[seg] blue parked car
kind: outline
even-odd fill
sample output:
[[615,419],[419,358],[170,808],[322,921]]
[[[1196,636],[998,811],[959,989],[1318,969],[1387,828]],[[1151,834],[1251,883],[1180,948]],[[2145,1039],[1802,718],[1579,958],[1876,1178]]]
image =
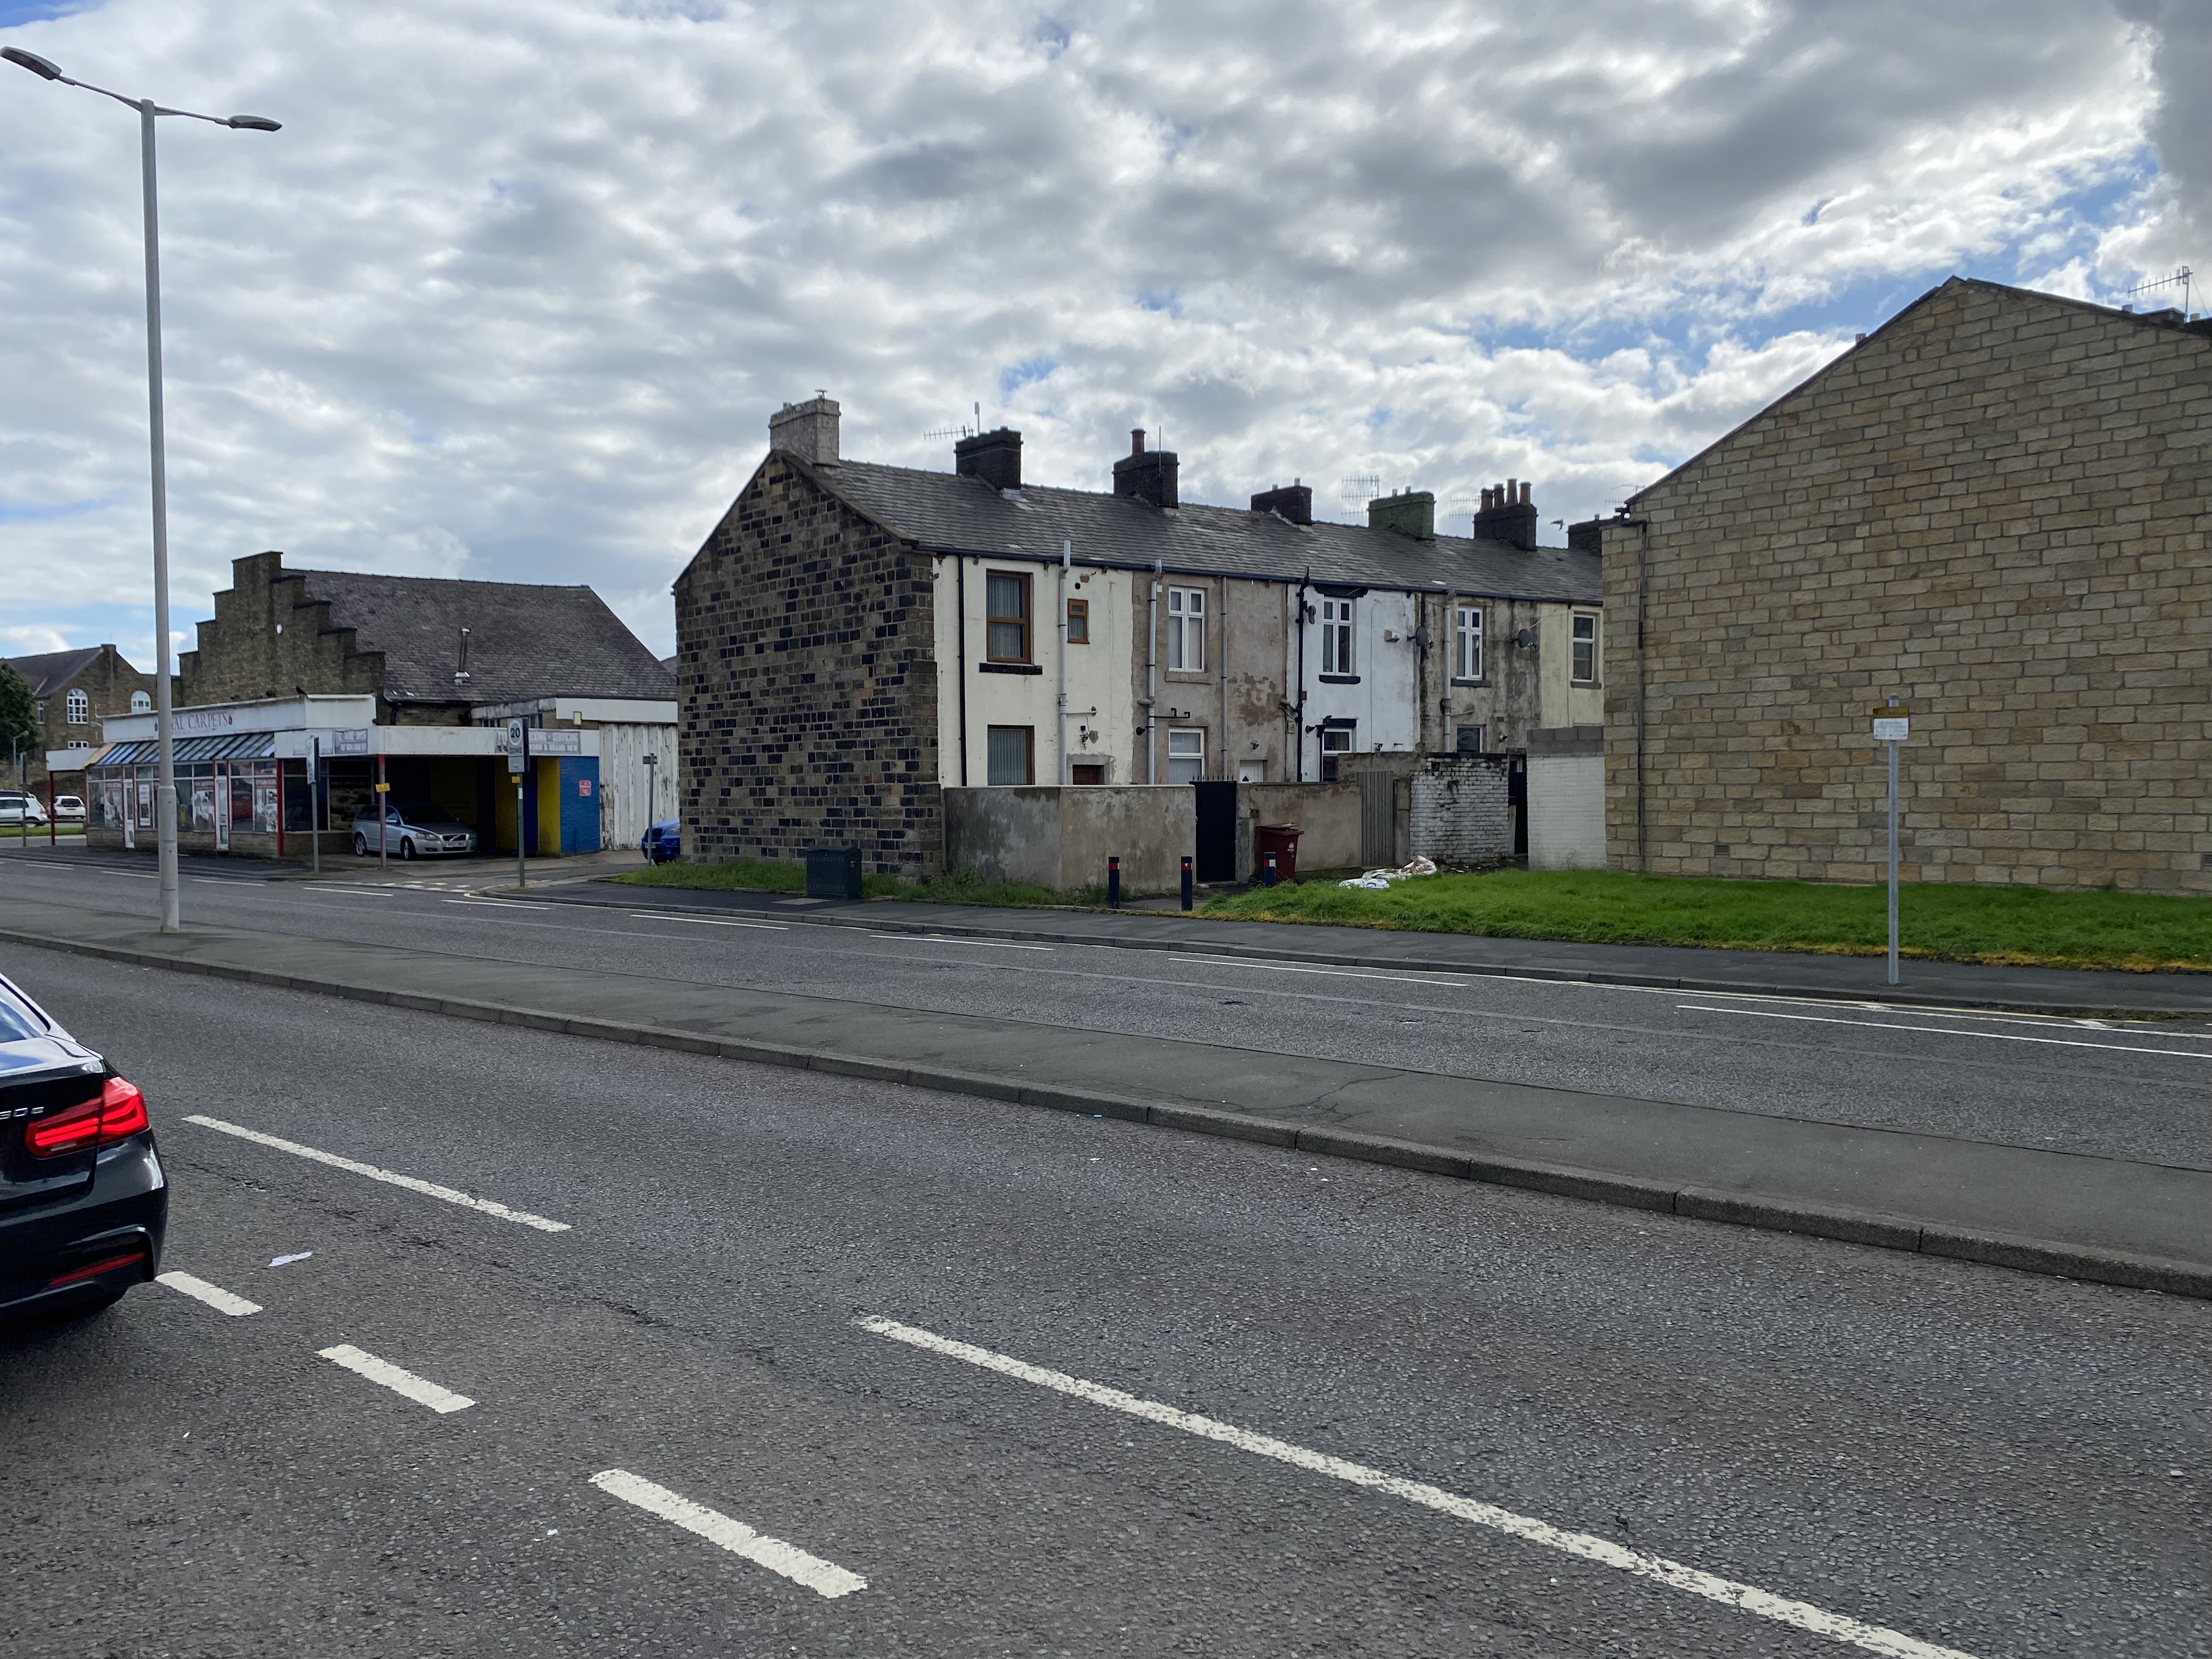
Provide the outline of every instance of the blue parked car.
[[671,819],[653,823],[641,840],[641,849],[647,860],[654,864],[675,860],[680,854],[680,820]]

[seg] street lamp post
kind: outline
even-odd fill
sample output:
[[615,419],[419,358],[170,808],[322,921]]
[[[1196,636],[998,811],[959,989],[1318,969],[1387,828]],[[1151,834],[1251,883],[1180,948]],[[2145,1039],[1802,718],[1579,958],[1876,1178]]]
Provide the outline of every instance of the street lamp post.
[[158,250],[155,122],[159,116],[181,116],[240,130],[277,131],[281,124],[264,117],[247,115],[218,118],[158,105],[149,99],[135,99],[66,76],[49,60],[18,47],[0,48],[0,57],[50,81],[95,92],[136,110],[139,117],[142,156],[155,597],[155,688],[158,758],[156,823],[161,932],[180,932],[177,808],[171,687],[165,441]]

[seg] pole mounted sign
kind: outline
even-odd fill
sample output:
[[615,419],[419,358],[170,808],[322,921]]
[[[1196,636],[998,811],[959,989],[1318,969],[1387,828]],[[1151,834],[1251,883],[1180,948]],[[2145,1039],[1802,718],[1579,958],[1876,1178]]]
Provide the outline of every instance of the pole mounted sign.
[[525,827],[525,776],[529,758],[530,729],[525,719],[511,717],[507,723],[507,750],[508,766],[515,784],[515,820],[518,865],[518,886],[526,887],[526,837]]
[[512,717],[507,721],[506,750],[510,775],[519,775],[526,769],[527,727],[524,720]]
[[1899,984],[1899,750],[1909,738],[1910,711],[1893,696],[1873,710],[1873,738],[1887,747],[1887,983]]

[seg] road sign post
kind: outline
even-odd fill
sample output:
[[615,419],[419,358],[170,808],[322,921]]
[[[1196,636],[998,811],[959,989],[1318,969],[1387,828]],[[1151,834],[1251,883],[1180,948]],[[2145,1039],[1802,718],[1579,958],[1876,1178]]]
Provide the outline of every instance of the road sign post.
[[1886,705],[1874,710],[1873,737],[1887,749],[1887,982],[1893,986],[1899,984],[1899,750],[1909,734],[1909,712],[1893,696]]
[[321,814],[319,805],[319,737],[311,737],[308,763],[308,783],[311,854],[311,868],[313,874],[319,875],[319,838],[321,831]]
[[388,870],[386,835],[389,784],[386,778],[386,762],[384,755],[379,752],[376,763],[377,781],[372,788],[378,821],[378,853],[380,872]]
[[507,722],[507,757],[510,773],[514,777],[518,866],[518,887],[526,887],[526,851],[524,812],[524,803],[528,758],[528,726],[522,718],[510,718]]

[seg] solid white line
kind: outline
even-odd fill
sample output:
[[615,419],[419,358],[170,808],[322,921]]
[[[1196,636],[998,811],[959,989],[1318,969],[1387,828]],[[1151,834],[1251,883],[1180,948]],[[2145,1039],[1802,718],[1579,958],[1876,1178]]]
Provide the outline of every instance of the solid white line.
[[1923,1035],[1941,1035],[2045,1045],[2071,1047],[2212,1060],[2212,1054],[2172,1049],[2088,1042],[2084,1040],[2029,1036],[2014,1033],[1954,1030],[1940,1027],[1901,1024],[1883,1021],[1856,1020],[1753,1009],[1717,1007],[1697,1005],[1676,1005],[1678,1011],[1702,1012],[1844,1025],[1864,1029],[1887,1029]]
[[1237,958],[1183,957],[1180,959],[1206,964],[1261,969],[1272,971],[1347,977],[1387,982],[1409,983],[1449,988],[1475,988],[1477,979],[1442,979],[1346,968],[1317,967]]
[[837,1598],[866,1588],[865,1578],[751,1528],[631,1473],[618,1468],[604,1471],[591,1477],[591,1483],[606,1492],[811,1589],[826,1598]]
[[319,1356],[444,1415],[458,1412],[476,1403],[472,1399],[447,1389],[347,1343],[319,1351]]
[[1542,1521],[1344,1460],[881,1317],[869,1316],[856,1322],[865,1330],[1091,1403],[1413,1503],[1522,1540],[1821,1637],[1847,1643],[1887,1659],[1972,1659],[1970,1656],[1719,1577],[1594,1535],[1561,1528]]
[[179,1271],[168,1271],[158,1275],[155,1281],[204,1304],[224,1314],[234,1316],[250,1316],[263,1310],[259,1305],[188,1273]]
[[568,1225],[411,1176],[402,1175],[204,1115],[187,1115],[182,1121],[219,1131],[254,1143],[442,1200],[548,1232],[569,1231]]
[[642,919],[754,929],[767,931],[789,931],[788,926],[778,924],[765,924],[746,921],[682,915],[668,913],[624,913],[629,919]]

